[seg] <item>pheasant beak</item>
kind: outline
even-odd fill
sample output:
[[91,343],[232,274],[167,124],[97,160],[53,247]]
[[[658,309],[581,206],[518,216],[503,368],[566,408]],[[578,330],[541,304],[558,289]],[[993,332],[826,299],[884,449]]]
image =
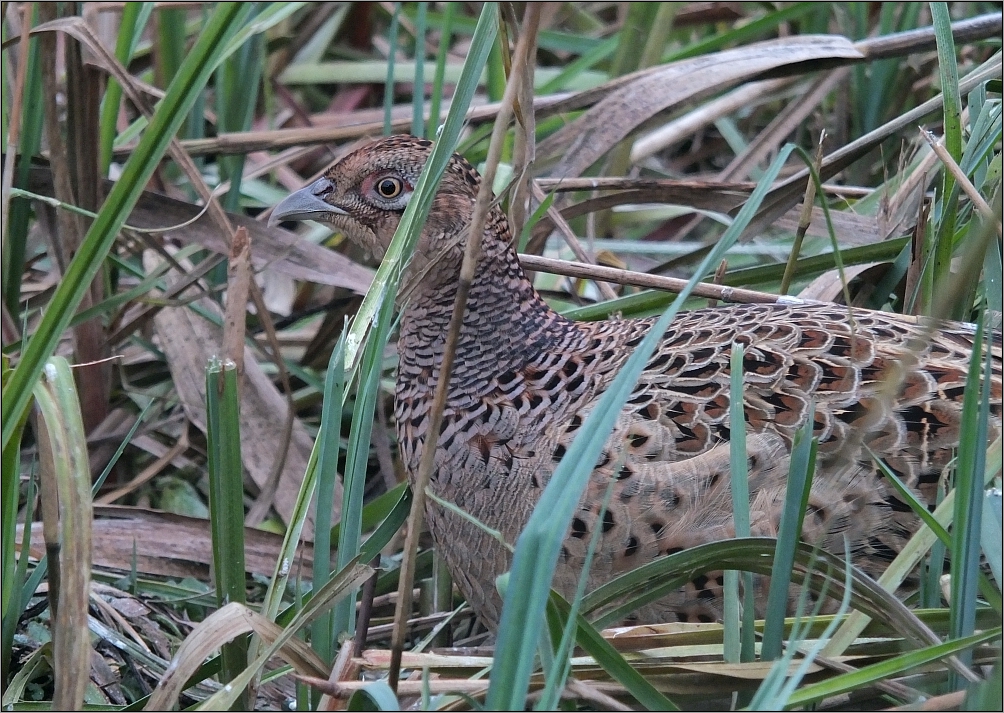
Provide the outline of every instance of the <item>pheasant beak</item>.
[[324,201],[322,196],[329,194],[334,188],[333,182],[326,178],[322,178],[308,186],[292,193],[274,207],[268,222],[269,227],[273,227],[283,220],[303,220],[328,221],[332,215],[348,215],[345,211]]

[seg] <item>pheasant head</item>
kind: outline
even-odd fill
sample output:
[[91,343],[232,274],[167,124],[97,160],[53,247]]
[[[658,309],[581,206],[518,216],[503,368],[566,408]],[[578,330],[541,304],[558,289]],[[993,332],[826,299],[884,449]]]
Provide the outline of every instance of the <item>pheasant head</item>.
[[[291,194],[274,208],[269,225],[286,220],[314,220],[332,225],[343,232],[349,239],[382,258],[397,228],[433,146],[431,141],[407,135],[399,135],[378,140],[355,150],[328,169],[322,177],[310,185]],[[428,274],[431,265],[447,280],[454,277],[462,256],[462,247],[481,180],[473,167],[459,156],[453,155],[444,175],[409,269],[412,274]]]

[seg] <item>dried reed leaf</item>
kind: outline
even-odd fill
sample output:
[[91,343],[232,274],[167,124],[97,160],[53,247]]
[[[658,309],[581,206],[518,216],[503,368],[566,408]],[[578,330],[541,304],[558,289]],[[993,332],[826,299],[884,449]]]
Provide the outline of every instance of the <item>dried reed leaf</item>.
[[[841,246],[855,246],[875,244],[890,237],[885,230],[879,218],[875,216],[857,214],[849,211],[839,211],[830,209],[830,217],[836,238]],[[805,235],[815,237],[829,237],[829,232],[823,210],[817,206],[812,208],[810,223]],[[773,223],[774,228],[794,233],[798,225],[801,210],[801,206],[795,206]]]
[[580,175],[640,125],[659,112],[684,101],[701,97],[782,67],[788,72],[805,72],[819,69],[820,61],[848,62],[864,58],[847,38],[828,35],[806,35],[758,43],[735,49],[688,59],[630,75],[630,81],[541,143],[538,149],[538,162],[544,163],[561,157],[556,166],[547,173],[555,177],[571,177]]
[[[189,677],[193,675],[205,659],[225,643],[241,635],[253,632],[267,642],[275,641],[283,631],[279,625],[241,604],[229,603],[196,626],[179,648],[168,670],[149,699],[144,710],[169,710],[175,704]],[[292,638],[285,642],[277,653],[302,674],[326,677],[328,669],[305,642]]]
[[[799,298],[832,302],[836,301],[843,293],[843,284],[839,270],[830,270],[815,278],[812,282],[798,293]],[[843,271],[845,278],[849,282],[868,270],[882,264],[873,262],[859,265],[846,266]]]

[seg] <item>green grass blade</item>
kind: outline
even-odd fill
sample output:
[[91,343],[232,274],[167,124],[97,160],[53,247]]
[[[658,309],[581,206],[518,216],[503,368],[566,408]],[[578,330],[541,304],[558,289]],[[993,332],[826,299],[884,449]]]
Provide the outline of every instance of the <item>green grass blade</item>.
[[[930,571],[927,573],[933,581],[930,585],[932,595],[936,595],[936,599],[931,606],[939,606],[941,601],[941,592],[938,583],[942,572],[943,552],[953,544],[949,533],[910,489],[905,486],[896,474],[869,449],[868,452],[882,473],[895,488],[903,501],[907,503],[913,511],[930,530],[937,536],[938,540],[932,548]],[[999,554],[1001,546],[999,537],[994,541],[991,534],[991,551],[987,550],[987,508],[990,501],[995,496],[993,491],[987,491],[982,505],[983,513],[981,532],[981,543],[993,570],[993,561],[990,554],[994,545]],[[1001,599],[999,591],[995,590],[982,571],[977,570],[978,585],[981,593],[996,610],[1001,611]],[[997,558],[999,572],[1000,554]]]
[[[894,591],[915,567],[938,538],[925,524],[911,538],[877,581],[879,585],[890,591]],[[865,629],[870,615],[856,610],[847,619],[824,650],[824,655],[832,657],[841,655]],[[984,485],[992,482],[1002,468],[1001,440],[998,438],[988,449],[986,466],[982,476]],[[938,523],[945,527],[951,523],[957,494],[953,488],[936,508],[933,514]]]
[[[363,515],[364,526],[368,528],[376,525],[375,529],[363,543],[360,549],[359,561],[370,561],[376,557],[391,540],[406,520],[410,509],[412,497],[411,491],[402,483],[373,501],[364,508]],[[289,623],[302,607],[291,606],[274,617],[277,623],[284,626]],[[331,534],[333,539],[338,537],[339,526],[336,525]],[[311,596],[317,596],[316,592]]]
[[305,2],[273,2],[241,24],[236,33],[230,38],[216,62],[220,62],[228,58],[246,44],[248,40],[254,36],[263,34],[291,16],[309,3]]
[[[216,71],[215,90],[217,121],[219,132],[233,133],[247,131],[251,128],[260,88],[264,62],[264,37],[259,34],[248,37],[242,45],[220,63]],[[230,181],[230,188],[221,200],[224,209],[230,212],[239,211],[242,179],[245,161],[245,154],[222,155],[217,158],[221,181]],[[257,5],[253,12],[257,15]]]
[[[559,52],[567,52],[575,54],[581,54],[588,51],[603,41],[598,39],[568,32],[549,30],[541,30],[539,34],[538,48]],[[472,18],[461,15],[454,18],[455,34],[471,34],[476,28],[476,21]],[[437,29],[442,27],[444,22],[444,13],[429,11],[428,16],[429,26]],[[412,12],[407,7],[404,12],[410,17]]]
[[[234,602],[244,604],[246,595],[245,568],[243,488],[243,467],[241,455],[237,366],[233,363],[212,359],[206,370],[206,409],[209,486],[209,505],[213,547],[213,562],[218,607]],[[242,636],[222,646],[222,681],[228,683],[247,667],[247,638]],[[246,711],[249,702],[243,699],[240,704]]]
[[954,655],[962,653],[981,643],[1001,637],[1002,627],[996,627],[978,634],[928,647],[890,658],[820,682],[804,686],[788,698],[786,707],[804,706],[823,699],[865,687],[890,678],[905,671]]
[[667,63],[720,50],[726,47],[742,44],[769,35],[779,25],[813,12],[818,8],[818,4],[813,2],[801,2],[790,5],[745,24],[735,29],[710,35],[708,39],[690,43],[683,49],[670,51],[663,56],[662,62]]
[[785,679],[786,673],[795,660],[795,654],[806,647],[801,642],[808,638],[824,601],[824,596],[820,595],[806,625],[800,628],[801,616],[808,598],[808,583],[812,569],[815,565],[815,556],[809,566],[798,604],[798,608],[789,643],[782,657],[776,661],[769,674],[752,699],[749,708],[753,710],[781,710],[785,708],[789,699],[845,613],[849,605],[852,592],[853,567],[850,563],[850,553],[849,542],[845,539],[843,596],[836,616],[832,617],[821,634],[808,645],[792,674]]
[[[343,331],[330,357],[326,374],[321,424],[315,444],[318,450],[317,467],[317,500],[315,520],[314,553],[312,572],[314,591],[318,590],[330,577],[331,546],[331,517],[333,509],[335,484],[338,477],[338,458],[340,449],[342,404],[344,400],[344,360],[345,332]],[[330,612],[319,617],[312,627],[311,645],[320,658],[328,664],[332,662],[335,650],[334,618]]]
[[774,660],[781,656],[784,620],[786,616],[788,605],[790,577],[795,549],[800,538],[803,520],[814,469],[817,442],[813,435],[815,405],[810,401],[807,421],[795,434],[791,455],[785,502],[777,539],[777,549],[771,573],[771,579],[767,602],[767,613],[761,652],[761,660]]
[[612,57],[617,50],[618,44],[618,36],[611,36],[563,67],[559,73],[538,88],[538,95],[544,95],[554,93],[562,90],[578,76],[595,65]]
[[534,227],[553,204],[556,194],[552,193],[547,195],[543,201],[533,212],[523,227],[519,238],[518,247],[519,252],[524,252],[531,235]]
[[1004,696],[1004,670],[1001,656],[998,654],[997,660],[988,679],[969,687],[960,710],[971,711],[982,711],[995,710]]
[[92,486],[92,497],[96,497],[107,478],[116,465],[141,424],[145,422],[146,418],[152,410],[157,401],[152,398],[139,414],[113,455],[106,465],[102,472],[94,482]]
[[[565,688],[568,676],[571,669],[571,657],[572,647],[575,641],[576,621],[580,619],[581,602],[588,582],[588,574],[602,530],[595,527],[592,533],[575,594],[563,626],[558,629],[560,633],[560,643],[554,655],[554,664],[548,673],[545,685],[535,710],[555,710],[559,703],[562,692]],[[613,491],[614,480],[610,480],[598,516],[600,522],[607,511]],[[551,651],[549,642],[541,641],[541,658],[544,659],[544,653]]]
[[183,63],[137,147],[125,166],[120,180],[115,183],[106,201],[59,284],[44,315],[3,392],[2,405],[2,445],[6,446],[31,396],[31,389],[38,379],[46,360],[53,352],[63,332],[69,324],[79,303],[101,266],[117,235],[167,148],[169,141],[184,121],[190,108],[208,80],[217,58],[231,35],[247,16],[249,9],[241,3],[225,3],[218,6]]
[[[733,345],[730,362],[730,469],[734,527],[734,538],[745,538],[750,536],[748,465],[746,447],[746,426],[743,395],[744,389],[743,370],[742,366],[744,349],[742,344],[737,343]],[[729,616],[724,616],[726,660],[736,662],[752,661],[755,657],[755,640],[754,623],[755,617],[753,579],[752,573],[729,570],[726,574],[725,606]],[[738,584],[741,577],[743,588],[741,614]]]
[[171,83],[181,67],[187,42],[184,11],[179,8],[163,7],[158,9],[158,14],[154,29],[156,33],[156,42],[154,54],[154,68],[155,80],[158,86],[166,88]]
[[[574,614],[574,619],[577,629],[576,641],[612,678],[620,683],[648,710],[674,711],[679,709],[673,702],[655,688],[644,676],[634,669],[618,651],[590,624],[579,614]],[[569,619],[573,614],[571,606],[553,591],[549,598],[549,606],[553,607],[562,619]]]
[[[39,39],[35,37],[29,40],[25,81],[22,99],[21,117],[11,117],[10,121],[21,121],[21,130],[18,151],[20,159],[15,171],[13,187],[27,188],[31,160],[40,150],[43,122],[43,99]],[[31,211],[31,206],[25,201],[11,201],[7,223],[3,228],[5,235],[1,259],[3,267],[3,298],[12,316],[16,319],[21,312],[20,297]],[[32,13],[37,17],[37,5]]]
[[[380,380],[383,370],[383,356],[391,329],[394,304],[393,300],[385,300],[381,306],[375,328],[364,349],[359,380],[347,447],[340,528],[338,541],[337,564],[340,569],[358,555],[361,541],[363,499],[376,403],[380,395]],[[334,631],[336,636],[354,633],[355,596],[341,600],[334,610]]]
[[507,34],[504,20],[500,13],[497,20],[498,29],[497,38],[492,45],[486,65],[487,72],[485,88],[490,102],[500,102],[505,89],[507,79],[505,67],[503,63],[502,44],[506,44],[505,52],[509,51]]
[[424,73],[426,56],[425,49],[427,8],[429,2],[418,2],[415,24],[415,75],[413,85],[413,104],[411,133],[415,136],[421,136],[425,135],[424,114]]
[[985,469],[990,393],[992,355],[987,351],[982,387],[980,366],[983,354],[984,320],[981,314],[973,342],[973,350],[964,394],[955,479],[956,498],[953,519],[953,535],[951,547],[951,603],[950,631],[953,638],[961,638],[972,634],[974,630],[978,573],[979,569],[983,485],[981,476]]
[[[937,43],[941,85],[944,99],[943,106],[945,147],[957,163],[962,157],[961,99],[955,47],[947,2],[931,2],[930,7]],[[927,253],[933,258],[924,284],[925,292],[925,304],[929,310],[935,291],[945,287],[950,274],[951,262],[955,246],[956,215],[958,200],[958,190],[955,179],[949,170],[942,169],[942,183],[935,210],[935,228],[932,234],[934,242]],[[953,317],[962,317],[954,313]]]
[[[14,576],[15,566],[15,539],[20,490],[20,449],[21,437],[27,417],[27,411],[15,430],[13,440],[2,450],[2,467],[0,473],[2,480],[2,508],[0,512],[2,535],[2,588],[2,606],[0,606],[4,619],[8,616],[12,595],[15,590]],[[4,381],[11,372],[5,356],[3,360]]]
[[440,123],[440,115],[443,96],[446,63],[453,31],[453,22],[456,11],[456,4],[451,2],[445,6],[441,30],[440,43],[437,51],[435,71],[432,90],[429,124],[427,128],[427,138],[434,139]]
[[[133,2],[125,4],[122,10],[119,32],[116,42],[115,56],[124,66],[128,67],[154,8],[154,2]],[[117,122],[123,91],[121,86],[116,79],[109,77],[106,91],[102,102],[100,124],[100,168],[102,176],[107,176],[112,159],[115,137],[117,133]]]
[[346,705],[346,710],[353,711],[394,711],[401,710],[401,705],[390,686],[385,681],[375,681],[362,689],[358,690],[351,695]]
[[[19,568],[14,556],[17,519],[20,491],[21,438],[27,417],[26,411],[14,432],[14,436],[2,452],[2,466],[0,470],[2,481],[2,510],[0,514],[0,527],[2,531],[2,606],[2,637],[0,641],[0,665],[4,681],[8,680],[7,676],[15,629],[26,601],[20,596],[24,581],[24,576],[29,549],[31,514],[33,499],[29,497],[26,507],[25,522],[30,524],[24,528],[21,561],[25,564]],[[11,372],[6,357],[3,357],[3,376],[5,381]]]

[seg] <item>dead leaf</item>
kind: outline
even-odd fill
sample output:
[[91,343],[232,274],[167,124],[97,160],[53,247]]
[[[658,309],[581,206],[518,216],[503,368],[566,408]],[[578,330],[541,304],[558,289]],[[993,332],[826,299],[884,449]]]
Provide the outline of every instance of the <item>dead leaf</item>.
[[[209,580],[212,557],[212,541],[209,520],[131,506],[99,505],[94,508],[95,514],[93,542],[95,567],[129,572],[132,568],[134,553],[137,574],[181,578],[190,577],[204,581]],[[283,541],[283,536],[245,526],[245,565],[247,572],[268,577],[273,576]],[[301,544],[296,562],[292,564],[293,571],[309,581],[312,576],[313,547],[308,544]],[[45,552],[40,523],[32,523],[31,542],[31,557],[40,558]],[[20,547],[24,525],[18,524],[16,541]],[[133,616],[131,612],[121,611],[126,616]]]
[[[206,431],[205,370],[209,358],[222,354],[222,329],[198,315],[187,307],[163,307],[153,319],[161,348],[166,356],[174,385],[187,416],[201,430]],[[283,426],[288,404],[278,389],[262,370],[250,349],[245,346],[245,370],[241,398],[240,421],[243,464],[259,489],[266,485],[284,434]],[[313,445],[313,440],[300,420],[295,418],[288,449],[273,504],[283,521],[289,523]],[[222,319],[218,305],[203,297],[195,302],[201,307]],[[151,250],[144,255],[145,269],[152,269],[157,258]],[[311,513],[304,525],[304,537],[312,539],[313,517]],[[341,503],[341,484],[336,478],[334,503]],[[336,505],[333,521],[339,518]],[[172,270],[167,279],[177,276]]]
[[[843,292],[843,284],[839,271],[835,269],[821,274],[798,293],[800,298],[830,302],[836,302]],[[858,265],[844,267],[844,276],[848,283],[867,271],[877,266],[886,266],[887,263],[872,262]]]
[[863,56],[846,37],[832,35],[806,35],[762,42],[731,50],[687,59],[630,75],[630,81],[541,143],[537,153],[539,163],[560,159],[549,175],[557,177],[578,176],[649,118],[674,105],[719,91],[745,80],[761,77],[766,73],[784,66],[788,71],[810,71],[819,69],[819,62],[827,60],[843,63],[862,60]]

